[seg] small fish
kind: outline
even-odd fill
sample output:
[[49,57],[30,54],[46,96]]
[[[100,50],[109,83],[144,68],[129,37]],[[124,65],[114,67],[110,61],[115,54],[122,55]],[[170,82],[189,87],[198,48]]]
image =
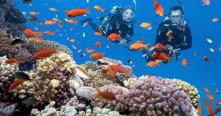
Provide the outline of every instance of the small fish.
[[24,34],[32,36],[42,36],[44,34],[41,32],[36,32],[29,28],[26,28],[23,32]]
[[43,32],[47,35],[52,35],[50,36],[55,35],[55,32],[47,31]]
[[36,11],[32,11],[28,13],[31,15],[36,15],[40,14],[40,13]]
[[215,89],[215,93],[218,94],[219,94],[219,89],[217,89],[219,88]]
[[35,42],[39,43],[40,42],[44,42],[45,40],[41,38],[31,37],[26,40],[29,42]]
[[121,35],[116,33],[112,33],[106,38],[109,40],[113,42],[121,38]]
[[212,112],[212,106],[209,100],[204,100],[205,103],[208,111],[210,115]]
[[185,58],[183,59],[182,60],[182,64],[183,66],[187,66],[188,62],[187,64],[187,59]]
[[23,72],[17,72],[13,75],[15,76],[15,80],[13,82],[10,86],[9,88],[9,92],[11,92],[24,82],[24,81],[29,80],[30,80],[29,76]]
[[17,62],[16,58],[8,58],[6,61],[7,64],[13,64]]
[[133,0],[133,2],[136,10],[136,3],[137,5],[136,1],[137,0]]
[[100,12],[104,12],[104,10],[101,6],[97,5],[94,5],[94,9]]
[[169,61],[171,58],[171,57],[165,54],[166,53],[158,52],[154,51],[151,56],[154,58],[165,61]]
[[216,51],[212,48],[209,48],[210,52],[214,53]]
[[217,105],[221,105],[221,101],[217,101],[216,104]]
[[144,43],[142,41],[138,40],[136,42],[129,46],[129,49],[132,50],[140,50],[147,49],[148,48],[146,44],[145,46]]
[[55,25],[56,22],[53,20],[45,20],[45,25]]
[[86,36],[86,35],[83,31],[82,36],[84,39]]
[[204,56],[203,59],[208,62],[209,61],[209,57],[208,56]]
[[53,12],[57,11],[57,9],[55,8],[49,8],[49,10]]
[[164,16],[164,10],[160,3],[159,4],[158,0],[154,0],[154,5],[155,13],[159,15],[160,16]]
[[101,47],[101,43],[102,42],[98,41],[94,44],[98,47]]
[[33,58],[38,59],[40,59],[51,56],[52,54],[56,53],[56,50],[54,49],[42,49],[44,50],[37,51],[37,52],[33,54]]
[[212,22],[216,23],[220,21],[220,18],[214,18],[213,17]]
[[210,5],[211,1],[209,0],[202,0],[203,5],[208,6]]
[[98,36],[102,36],[102,33],[100,32],[94,32],[94,35]]
[[215,100],[214,96],[210,93],[207,93],[208,98],[211,100]]
[[75,20],[72,19],[68,20],[64,20],[70,24],[76,24],[78,22]]
[[204,91],[207,93],[209,93],[209,89],[206,87],[205,86]]
[[68,40],[73,43],[77,40],[73,38],[73,39]]
[[140,27],[144,29],[151,30],[152,28],[152,27],[151,23],[145,22],[144,22],[140,24]]
[[152,67],[158,66],[161,61],[162,60],[158,60],[154,61],[149,61],[147,64],[147,66]]
[[211,38],[207,38],[206,41],[210,44],[214,43],[213,42]]
[[215,115],[219,112],[221,112],[221,108],[218,108],[214,109],[210,114],[209,112],[209,116],[217,116]]
[[66,15],[69,17],[73,17],[82,16],[89,12],[89,10],[88,9],[76,8],[77,9],[68,10],[66,11]]
[[96,50],[88,48],[84,49],[88,52],[86,53],[91,53],[96,51]]
[[115,100],[116,99],[114,94],[112,94],[114,93],[107,90],[103,91],[101,91],[98,87],[96,95],[108,100]]
[[91,60],[92,59],[97,59],[95,60],[99,59],[102,59],[104,56],[104,54],[100,52],[97,52],[90,55]]

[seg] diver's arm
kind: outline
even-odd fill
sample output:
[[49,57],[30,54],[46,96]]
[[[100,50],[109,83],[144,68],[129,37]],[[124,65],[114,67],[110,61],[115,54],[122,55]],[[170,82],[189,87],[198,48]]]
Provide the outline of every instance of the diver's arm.
[[182,50],[188,49],[192,47],[192,36],[191,31],[188,25],[187,25],[186,29],[185,34],[180,44],[175,46],[176,48],[180,48]]

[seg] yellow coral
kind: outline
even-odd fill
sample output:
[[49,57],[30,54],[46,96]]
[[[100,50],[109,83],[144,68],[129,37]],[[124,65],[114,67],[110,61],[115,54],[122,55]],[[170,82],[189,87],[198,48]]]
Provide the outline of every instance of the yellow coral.
[[197,108],[198,104],[198,103],[200,96],[198,93],[198,92],[197,88],[186,82],[178,79],[173,79],[174,82],[175,80],[175,82],[179,88],[183,90],[185,92],[186,92],[189,97],[191,101],[193,106],[196,108]]

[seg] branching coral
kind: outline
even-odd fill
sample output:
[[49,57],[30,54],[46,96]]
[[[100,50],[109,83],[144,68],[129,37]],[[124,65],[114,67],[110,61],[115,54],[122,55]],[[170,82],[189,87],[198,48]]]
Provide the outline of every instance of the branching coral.
[[198,92],[197,88],[186,82],[178,79],[173,79],[173,81],[177,84],[179,88],[185,92],[186,92],[189,97],[191,101],[193,106],[196,108],[198,107],[198,103],[200,96]]
[[136,85],[132,87],[129,91],[129,96],[130,100],[129,101],[129,108],[134,114],[147,116],[158,115],[163,116],[178,115],[182,112],[179,111],[181,111],[187,116],[192,116],[192,109],[193,107],[189,98],[185,92],[179,89],[179,88],[172,80],[168,79],[164,79],[151,76],[143,76],[136,84]]
[[116,85],[110,84],[112,85],[107,85],[97,88],[97,95],[93,97],[91,103],[94,107],[107,108],[111,109],[112,110],[116,110],[120,112],[122,112],[129,108],[127,107],[128,103],[128,94],[129,92],[127,88],[122,87],[118,85]]
[[57,52],[59,53],[56,53],[49,57],[42,59],[38,60],[37,63],[37,69],[38,73],[47,74],[52,74],[52,72],[56,72],[59,68],[60,71],[64,71],[70,73],[75,73],[76,64],[73,60],[71,56],[67,54],[62,52]]

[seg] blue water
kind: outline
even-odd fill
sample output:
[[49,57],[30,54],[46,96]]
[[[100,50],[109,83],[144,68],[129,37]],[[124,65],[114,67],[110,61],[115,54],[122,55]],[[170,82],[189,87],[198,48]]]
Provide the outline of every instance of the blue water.
[[[31,8],[28,4],[24,4],[20,1],[16,1],[17,7],[22,11],[27,13],[26,17],[28,17],[30,11],[37,11],[41,13],[37,16],[43,24],[46,19],[52,20],[57,15],[59,19],[65,22],[64,27],[59,27],[58,25],[50,26],[41,26],[34,22],[27,22],[27,26],[33,29],[37,26],[42,32],[47,30],[52,31],[59,29],[61,35],[57,34],[54,36],[50,36],[44,35],[43,38],[50,40],[56,41],[62,44],[69,46],[71,50],[73,50],[74,58],[79,65],[86,61],[91,60],[85,50],[87,47],[95,49],[100,52],[104,52],[106,57],[112,58],[120,60],[127,65],[130,58],[136,66],[133,68],[133,72],[138,76],[146,74],[160,76],[168,78],[178,78],[186,81],[197,87],[201,96],[201,102],[203,105],[203,115],[208,114],[203,101],[207,97],[203,89],[204,87],[208,87],[215,96],[215,100],[221,100],[220,94],[216,95],[214,94],[214,90],[218,87],[221,91],[221,51],[217,51],[221,42],[221,22],[214,23],[210,20],[215,17],[221,17],[221,0],[212,0],[210,6],[203,6],[200,0],[184,0],[183,4],[185,9],[185,17],[191,29],[193,38],[193,45],[191,49],[182,52],[182,54],[178,62],[174,60],[168,64],[162,64],[159,66],[152,68],[146,66],[146,62],[142,57],[142,51],[130,51],[125,47],[114,44],[108,41],[103,37],[98,37],[93,35],[93,30],[88,27],[82,28],[79,24],[73,25],[69,24],[64,21],[64,18],[67,18],[65,14],[65,10],[69,10],[73,8],[89,8],[90,12],[87,17],[92,17],[96,22],[96,17],[102,15],[92,7],[95,5],[99,5],[106,9],[110,9],[111,7],[116,5],[121,6],[130,6],[134,7],[133,0],[92,0],[88,3],[84,0],[60,0],[60,2],[56,2],[56,0],[33,0]],[[136,10],[136,17],[135,15],[136,22],[134,28],[134,35],[131,44],[137,40],[141,40],[145,43],[154,43],[158,26],[158,24],[165,19],[161,17],[154,18],[154,22],[159,23],[153,25],[152,30],[148,31],[141,28],[138,26],[143,22],[151,22],[152,17],[156,16],[153,6],[153,0],[137,0]],[[166,13],[169,11],[169,8],[177,4],[177,0],[158,0],[164,8]],[[181,65],[181,58],[187,58],[189,64],[185,67]],[[99,49],[94,45],[97,40],[102,41],[102,45]],[[81,57],[76,51],[81,49],[87,56]],[[77,42],[73,43],[66,40],[66,37],[75,38]],[[212,38],[214,44],[208,44],[206,40],[207,37]],[[48,10],[51,6],[58,9],[55,13]],[[202,57],[206,55],[209,56],[209,62],[205,62]],[[214,53],[210,52],[209,48],[215,49]],[[76,20],[84,19],[85,17],[77,17]],[[83,32],[87,35],[84,39],[82,36]],[[75,50],[71,47],[72,45],[76,46],[77,50]],[[106,49],[106,45],[110,45],[110,49]],[[73,31],[69,30],[73,27]],[[196,56],[192,55],[196,52]]]

